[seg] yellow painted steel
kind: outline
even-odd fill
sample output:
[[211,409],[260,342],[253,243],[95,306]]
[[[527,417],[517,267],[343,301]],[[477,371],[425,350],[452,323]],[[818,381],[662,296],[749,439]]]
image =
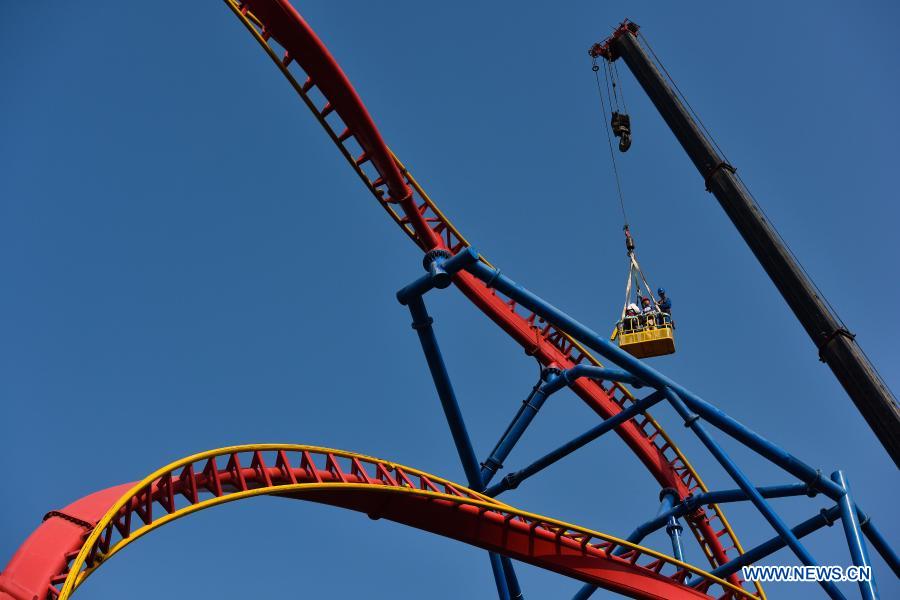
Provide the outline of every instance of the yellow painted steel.
[[647,358],[670,354],[675,352],[674,331],[669,327],[658,327],[654,328],[645,328],[628,333],[620,332],[618,338],[619,347],[637,358]]
[[[242,499],[265,495],[284,495],[309,491],[343,489],[424,497],[501,512],[510,516],[539,522],[541,526],[558,527],[560,535],[581,536],[615,544],[675,566],[721,586],[744,598],[761,600],[761,598],[707,572],[669,556],[613,536],[548,517],[520,510],[450,481],[410,467],[364,455],[345,451],[314,446],[286,444],[259,444],[253,445],[231,446],[192,455],[171,463],[151,473],[121,496],[94,527],[71,564],[68,575],[60,591],[59,600],[67,600],[78,587],[103,564],[125,547],[157,528],[204,509]],[[104,557],[89,568],[84,568],[86,558],[104,531],[113,521],[120,510],[139,492],[161,477],[178,469],[209,458],[237,453],[275,450],[306,452],[332,455],[400,468],[407,473],[426,477],[433,482],[444,484],[471,495],[470,498],[415,488],[353,483],[311,483],[276,485],[240,491],[207,499],[167,514],[136,530],[118,542]]]
[[[366,186],[374,195],[378,195],[368,178],[337,138],[300,85],[254,26],[262,26],[261,22],[249,11],[244,16],[235,0],[223,0],[243,24],[286,78],[307,106]],[[411,185],[428,205],[446,224],[465,246],[470,246],[468,241],[442,212],[414,177],[409,170],[392,151],[394,158]],[[709,491],[697,473],[671,438],[648,411],[644,415],[675,453],[704,491]],[[739,553],[743,554],[743,548],[719,505],[711,505],[727,531]],[[565,338],[584,355],[591,364],[602,367],[602,363],[577,341],[565,332],[561,331]],[[388,205],[383,204],[393,219],[414,242],[416,237],[402,222],[402,217]],[[614,386],[633,402],[635,397],[621,384],[614,382]],[[700,543],[702,550],[713,565],[717,563],[706,544]],[[765,591],[758,582],[753,582],[761,600],[766,600]],[[480,260],[488,265],[494,267],[481,255]]]

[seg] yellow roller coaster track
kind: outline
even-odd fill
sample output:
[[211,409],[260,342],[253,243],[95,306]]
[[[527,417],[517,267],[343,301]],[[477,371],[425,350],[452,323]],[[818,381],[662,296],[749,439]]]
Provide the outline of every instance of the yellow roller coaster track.
[[[459,514],[461,510],[480,522],[502,524],[505,539],[516,529],[534,537],[552,540],[555,547],[567,547],[585,557],[614,563],[637,574],[656,579],[666,578],[681,587],[690,574],[703,579],[697,590],[706,593],[717,586],[728,597],[759,598],[746,591],[691,565],[652,550],[603,533],[518,509],[447,480],[407,466],[356,453],[314,446],[287,444],[258,444],[226,447],[191,455],[163,466],[132,486],[118,498],[92,529],[68,567],[58,598],[65,600],[97,569],[126,547],[157,528],[199,511],[230,502],[265,495],[274,495],[318,501],[359,510],[360,504],[377,506],[365,510],[376,519],[387,505],[382,501],[361,503],[362,494],[422,500],[419,506],[429,513]],[[530,561],[541,566],[546,554]],[[620,549],[620,557],[610,555],[615,547]],[[411,514],[410,505],[406,503],[403,514]],[[461,535],[456,538],[473,543]]]

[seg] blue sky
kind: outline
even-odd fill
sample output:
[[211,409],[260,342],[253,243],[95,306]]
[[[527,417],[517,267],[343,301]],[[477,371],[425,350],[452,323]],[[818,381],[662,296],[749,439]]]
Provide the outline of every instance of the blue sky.
[[[184,3],[174,15],[157,3],[25,3],[6,6],[0,37],[3,178],[0,182],[0,396],[3,400],[0,511],[0,561],[3,565],[44,514],[94,490],[135,479],[178,457],[231,443],[305,442],[363,452],[464,480],[415,336],[393,292],[421,273],[419,253],[369,196],[290,88],[223,3]],[[892,389],[898,389],[896,222],[898,10],[892,3],[639,3],[626,8],[582,1],[554,7],[517,3],[424,5],[407,2],[305,2],[297,6],[340,61],[391,146],[473,244],[508,274],[603,333],[618,315],[626,271],[618,212],[587,48],[626,15],[636,21],[801,261],[858,338]],[[679,352],[652,364],[824,472],[844,468],[860,503],[897,547],[897,472],[744,244],[635,82],[622,71],[635,143],[619,163],[639,256],[653,282],[668,288],[675,303]],[[485,552],[402,527],[316,505],[261,498],[208,511],[155,532],[110,562],[81,591],[90,598],[157,598],[162,584],[173,597],[418,597],[425,588],[437,598],[492,598],[493,586]],[[484,456],[534,382],[535,364],[454,290],[427,299],[476,448]],[[656,511],[657,485],[619,440],[610,435],[505,497],[518,506],[622,536]],[[597,419],[576,397],[562,392],[548,404],[506,464],[521,465],[587,428]],[[667,408],[654,411],[712,488],[734,487]],[[580,584],[522,565],[518,573],[528,598],[570,597]],[[745,547],[769,538],[772,532],[749,508],[732,505],[725,508]],[[850,564],[842,532],[832,527],[807,540],[820,563]],[[787,482],[778,471],[726,441],[758,485]],[[787,522],[800,522],[825,504],[805,499],[778,502]],[[780,585],[768,587],[772,597],[819,598],[817,586]],[[900,586],[879,559],[873,559],[883,598],[900,596]],[[794,562],[784,551],[770,562]]]

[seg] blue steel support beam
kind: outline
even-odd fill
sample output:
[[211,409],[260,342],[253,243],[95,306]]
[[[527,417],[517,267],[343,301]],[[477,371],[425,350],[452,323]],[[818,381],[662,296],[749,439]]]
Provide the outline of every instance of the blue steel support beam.
[[676,518],[674,516],[670,518],[666,527],[666,531],[670,538],[673,549],[673,556],[680,561],[684,562],[684,558],[681,544],[680,535],[683,529]]
[[[679,499],[676,491],[671,488],[665,488],[660,493],[660,505],[653,520],[654,521],[665,515],[669,514]],[[649,530],[645,530],[641,525],[625,538],[626,541],[636,544],[640,544],[644,537],[655,529]],[[576,594],[572,600],[585,600],[591,596],[598,588],[591,584],[585,584]],[[612,555],[619,556],[626,552],[630,549],[624,546],[620,546],[612,550]],[[675,548],[675,542],[673,539],[673,549],[678,560],[682,560],[680,544]],[[667,521],[670,517],[662,517]]]
[[413,319],[412,326],[417,332],[430,371],[461,462],[469,484],[476,487],[480,485],[480,474],[479,465],[454,391],[432,327],[433,320],[429,315],[421,296],[416,296],[406,300]]
[[586,600],[596,591],[596,587],[590,584],[586,584],[581,588],[580,588],[573,598],[573,600]]
[[[819,490],[836,501],[842,492],[838,486],[795,457],[747,428],[673,381],[622,350],[589,328],[496,270],[480,262],[474,262],[465,268],[469,272],[526,308],[536,313],[550,323],[575,338],[625,370],[644,384],[658,389],[669,387],[679,395],[690,407],[721,429],[801,480],[815,485]],[[706,415],[715,413],[715,421]]]
[[[635,529],[634,534],[640,532],[641,538],[667,525],[671,518],[682,518],[703,505],[724,503],[749,500],[748,495],[740,489],[707,492],[690,496],[667,511],[640,525]],[[777,498],[808,494],[809,487],[805,484],[790,484],[778,486],[767,486],[755,488],[763,498]]]
[[900,579],[900,559],[887,541],[865,513],[857,506],[856,508],[858,517],[860,521],[862,530],[874,547],[891,568],[896,576]]
[[[700,422],[698,416],[690,411],[687,407],[673,391],[666,389],[666,395],[672,405],[685,422],[725,470],[745,493],[763,516],[783,539],[802,563],[807,566],[817,566],[816,562],[799,540],[790,529],[774,511],[737,465],[731,459],[728,455],[712,438]],[[833,600],[846,599],[843,595],[831,581],[820,581],[820,585]]]
[[493,552],[489,553],[490,562],[495,581],[497,588],[498,596],[500,600],[511,600],[507,578],[501,559],[501,555]]
[[[664,525],[671,518],[672,510],[678,501],[678,496],[676,491],[671,488],[665,488],[660,493],[660,505],[652,522],[662,519]],[[650,529],[642,525],[634,529],[625,539],[635,544],[640,544],[643,539],[661,526]],[[622,555],[630,549],[626,547],[621,546],[612,551],[613,555]]]
[[[784,548],[787,542],[779,536],[775,536],[755,547],[747,550],[743,554],[711,571],[711,575],[724,578],[738,571],[743,567],[759,561]],[[799,524],[791,529],[795,537],[800,539],[824,527],[833,525],[840,515],[839,507],[835,506],[828,509],[822,509],[819,514]],[[692,587],[702,582],[703,578],[695,577],[687,583]]]
[[524,595],[519,585],[511,559],[505,556],[501,556],[501,562],[507,581],[507,586],[511,600],[524,600]]
[[[721,504],[749,500],[747,495],[742,489],[732,489],[707,492],[695,495],[684,501],[690,504],[689,508],[694,508],[708,504]],[[807,484],[799,483],[774,486],[762,486],[756,488],[763,497],[769,499],[805,495],[813,497],[819,493]]]
[[[477,489],[481,489],[481,482],[479,466],[465,423],[432,327],[433,320],[428,313],[421,295],[417,295],[404,298],[413,318],[412,326],[417,332],[427,362],[461,462],[470,487]],[[499,554],[491,552],[489,557],[501,600],[510,600],[508,580],[515,579],[511,563],[509,574],[505,570]]]
[[489,483],[533,419],[543,404],[549,396],[582,377],[635,384],[640,388],[640,382],[632,375],[624,371],[593,366],[580,365],[557,374],[556,370],[547,370],[542,373],[543,382],[536,385],[530,396],[523,403],[516,415],[487,460],[483,463],[481,471],[482,485],[486,487]]
[[547,391],[558,377],[552,370],[542,370],[541,379],[534,387],[532,391],[520,406],[515,416],[488,457],[482,465],[480,473],[480,481],[482,489],[489,484],[491,480],[521,437],[551,393]]
[[[850,493],[849,485],[842,471],[838,470],[831,474],[831,479],[844,490],[844,494],[838,503],[843,527],[848,543],[852,560],[855,566],[871,568],[866,546],[852,501]],[[876,600],[878,596],[875,587],[874,580],[870,578],[869,581],[858,581],[863,600]]]
[[659,392],[655,392],[637,401],[627,408],[592,428],[522,469],[509,474],[498,483],[486,489],[483,493],[493,497],[507,490],[516,488],[520,483],[546,468],[627,421],[647,410],[662,400],[664,396]]
[[[493,268],[480,262],[473,262],[466,270],[502,293],[584,344],[614,364],[620,366],[646,384],[656,388],[669,387],[677,393],[691,409],[720,429],[786,471],[834,500],[841,498],[843,490],[816,470],[751,430],[665,376],[623,351],[589,328]],[[863,526],[863,530],[883,558],[889,563],[896,574],[900,575],[900,560],[878,530],[868,524],[863,512],[857,505],[856,509]]]

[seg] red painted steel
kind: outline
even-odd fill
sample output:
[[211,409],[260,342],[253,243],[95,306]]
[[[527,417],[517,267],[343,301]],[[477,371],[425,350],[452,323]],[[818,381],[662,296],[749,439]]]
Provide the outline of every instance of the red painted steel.
[[127,492],[132,484],[124,484],[93,493],[74,502],[61,510],[48,513],[41,524],[18,549],[0,576],[0,600],[42,600],[47,597],[50,587],[61,583],[66,572],[67,563],[78,550],[87,534],[117,499]]
[[[106,528],[88,554],[87,566],[98,564],[115,545],[143,526],[177,510],[180,505],[197,503],[208,497],[274,486],[310,483],[351,484],[347,486],[293,491],[279,495],[326,504],[364,513],[375,519],[383,518],[482,548],[503,553],[507,556],[636,598],[675,600],[707,598],[708,583],[693,589],[682,584],[688,573],[684,570],[663,574],[667,562],[632,551],[620,557],[610,554],[615,546],[612,542],[594,543],[541,521],[512,516],[498,503],[495,509],[465,503],[482,499],[468,491],[375,459],[348,458],[328,453],[278,451],[274,467],[257,450],[243,467],[239,455],[251,451],[234,451],[173,468],[133,494]],[[66,579],[70,559],[82,548],[86,535],[116,501],[135,485],[129,483],[92,494],[49,516],[24,543],[0,577],[0,600],[35,600],[58,595],[58,585]],[[421,489],[460,498],[460,503],[441,498],[385,493],[385,487]],[[724,588],[724,597],[731,598],[733,592]]]

